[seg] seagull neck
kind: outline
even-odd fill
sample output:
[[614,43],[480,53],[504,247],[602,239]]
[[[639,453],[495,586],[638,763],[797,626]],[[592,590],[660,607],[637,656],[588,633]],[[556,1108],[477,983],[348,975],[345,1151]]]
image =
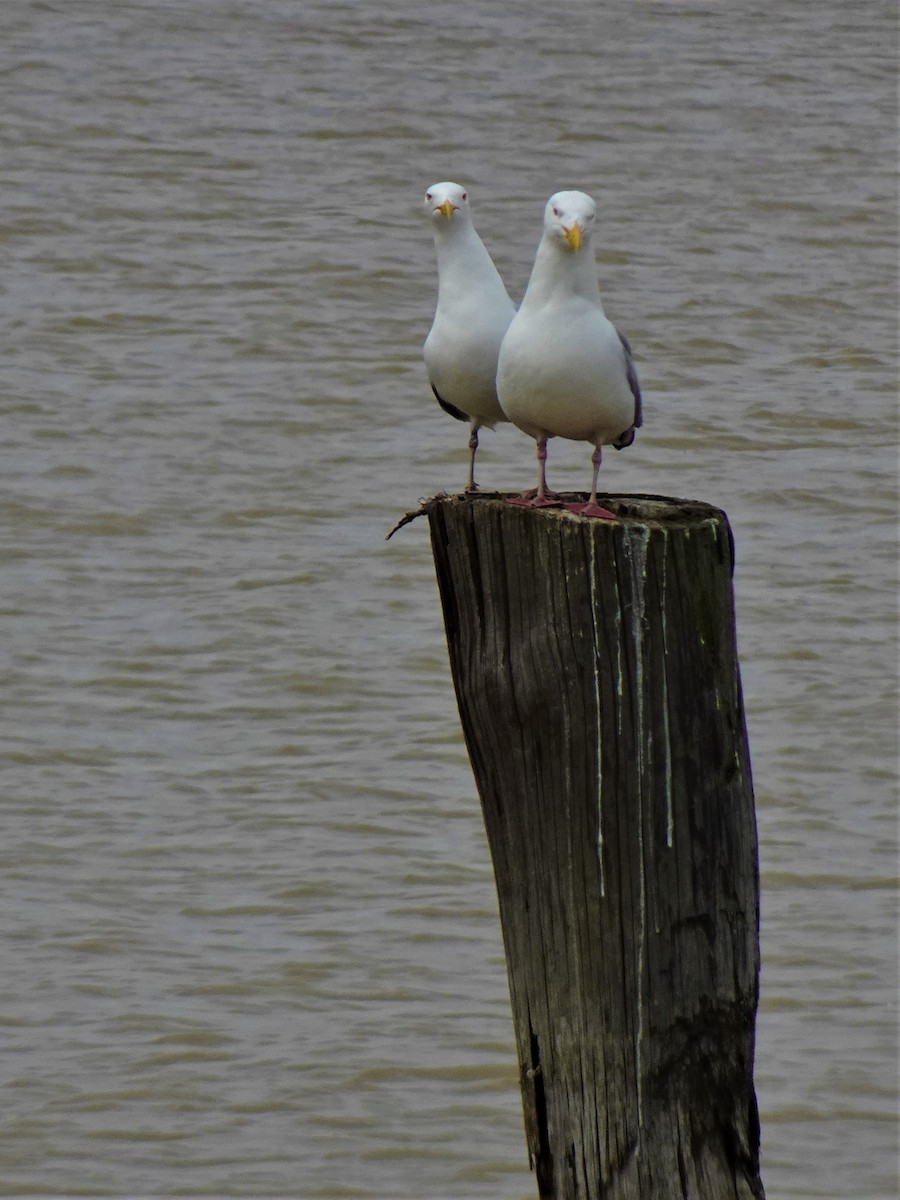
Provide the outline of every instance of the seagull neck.
[[590,243],[575,253],[543,238],[539,246],[523,304],[533,301],[543,305],[559,291],[569,295],[575,294],[602,309],[596,263]]
[[467,224],[436,233],[435,241],[438,270],[439,292],[442,285],[455,286],[459,283],[465,283],[473,271],[484,272],[486,264],[493,272],[495,268],[486,249],[472,224]]

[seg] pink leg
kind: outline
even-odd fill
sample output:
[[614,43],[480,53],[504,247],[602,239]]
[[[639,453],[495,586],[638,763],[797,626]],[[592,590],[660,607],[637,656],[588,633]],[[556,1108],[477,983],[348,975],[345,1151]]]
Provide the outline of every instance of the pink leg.
[[548,492],[546,481],[547,441],[547,437],[539,439],[537,443],[538,479],[538,486],[534,501],[535,506],[556,506],[558,502],[553,498],[553,494]]
[[592,478],[592,486],[590,499],[590,503],[597,506],[597,484],[602,455],[601,450],[601,446],[597,444],[592,455],[592,465],[593,469]]
[[592,485],[590,499],[587,504],[574,504],[565,506],[568,510],[584,516],[612,520],[616,520],[615,514],[600,506],[597,501],[597,486],[601,457],[601,447],[599,443],[595,448],[592,457],[593,472],[592,477]]
[[529,492],[519,497],[509,498],[508,503],[524,506],[537,507],[561,507],[560,501],[553,493],[548,491],[546,481],[547,437],[537,439],[538,483],[537,489],[533,492]]
[[479,428],[478,422],[472,421],[471,430],[468,445],[470,452],[470,460],[468,478],[465,491],[470,492],[478,490],[474,478],[474,469],[475,457],[479,442],[478,432]]

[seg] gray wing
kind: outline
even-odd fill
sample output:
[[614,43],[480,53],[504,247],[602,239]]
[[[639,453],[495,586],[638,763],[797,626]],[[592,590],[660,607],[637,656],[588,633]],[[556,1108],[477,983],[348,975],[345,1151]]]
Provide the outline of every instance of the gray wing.
[[624,334],[616,327],[616,332],[624,350],[627,380],[634,399],[634,420],[632,426],[613,443],[615,448],[623,448],[634,442],[635,430],[642,425],[643,420],[641,391],[636,368],[630,343]]

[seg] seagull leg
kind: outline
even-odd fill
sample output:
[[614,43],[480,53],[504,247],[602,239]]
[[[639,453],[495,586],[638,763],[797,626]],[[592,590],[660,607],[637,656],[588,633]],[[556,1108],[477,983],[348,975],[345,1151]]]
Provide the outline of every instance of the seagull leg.
[[524,506],[535,507],[560,507],[561,503],[557,495],[547,489],[546,480],[547,437],[537,438],[538,484],[537,488],[518,497],[509,498],[508,503]]
[[563,505],[567,510],[583,516],[612,520],[616,520],[615,514],[600,506],[597,501],[597,486],[601,457],[601,445],[596,444],[592,457],[592,463],[593,467],[592,484],[590,499],[586,504],[569,504]]
[[546,483],[547,437],[541,437],[537,443],[537,455],[539,475],[537,490],[532,504],[539,507],[559,507],[559,501],[556,494],[548,491]]
[[538,484],[535,499],[542,500],[546,499],[546,471],[547,449],[547,438],[541,438],[537,440],[536,450],[536,454],[538,465]]
[[474,471],[475,457],[479,442],[478,432],[480,427],[478,421],[474,420],[472,421],[468,447],[470,451],[470,459],[468,477],[465,489],[466,492],[478,491],[478,486],[475,481],[474,476]]

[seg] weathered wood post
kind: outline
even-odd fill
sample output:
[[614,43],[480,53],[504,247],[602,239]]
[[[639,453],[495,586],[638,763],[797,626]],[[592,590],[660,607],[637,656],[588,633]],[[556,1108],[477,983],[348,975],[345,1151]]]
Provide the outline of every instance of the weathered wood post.
[[508,507],[501,498],[449,496],[426,501],[457,702],[481,800],[495,872],[508,970],[529,1153],[541,1200],[760,1200],[759,1131],[752,1072],[758,987],[758,872],[754,806],[734,628],[731,533],[724,512],[704,504],[646,496],[603,497],[619,522],[584,519],[561,510]]

